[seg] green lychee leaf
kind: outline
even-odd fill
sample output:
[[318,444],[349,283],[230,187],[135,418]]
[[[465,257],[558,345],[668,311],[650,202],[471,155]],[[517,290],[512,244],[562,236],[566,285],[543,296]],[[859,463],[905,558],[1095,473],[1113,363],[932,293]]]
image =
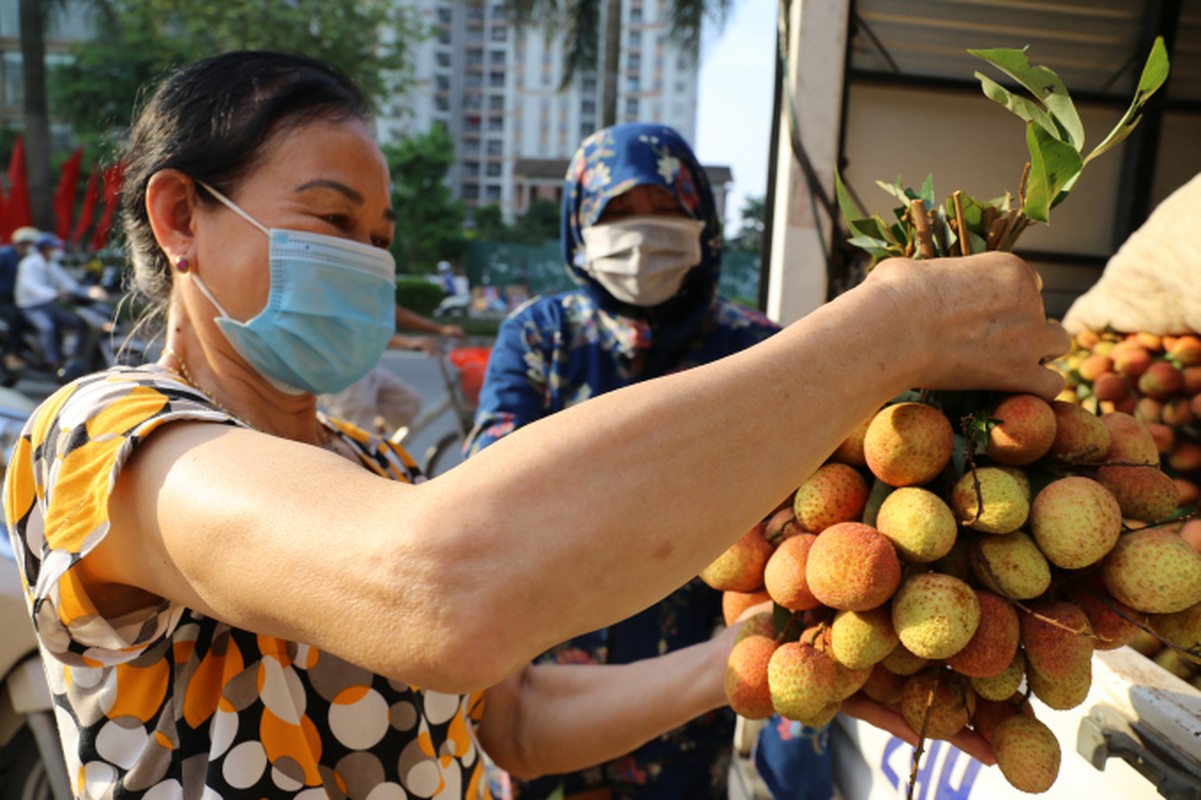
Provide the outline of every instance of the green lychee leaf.
[[1134,98],[1124,115],[1106,137],[1084,158],[1084,164],[1118,144],[1133,132],[1142,117],[1138,113],[1152,95],[1165,83],[1169,73],[1170,67],[1165,44],[1162,37],[1156,37],[1141,74]]
[[977,71],[973,74],[980,82],[985,96],[1003,106],[1025,121],[1039,123],[1049,130],[1057,132],[1061,131],[1052,118],[1039,104],[1029,99],[1012,93],[996,82],[982,73]]
[[799,640],[802,630],[802,626],[794,621],[794,613],[781,605],[773,603],[773,625],[778,638],[783,634],[781,643]]
[[969,53],[987,62],[1022,85],[1042,104],[1061,130],[1064,137],[1061,141],[1071,146],[1078,152],[1084,147],[1084,130],[1082,122],[1065,85],[1058,75],[1048,67],[1030,65],[1026,55],[1026,49],[996,48],[992,49],[968,49]]
[[1075,179],[1083,167],[1083,161],[1079,152],[1072,145],[1061,142],[1040,125],[1030,122],[1027,126],[1026,136],[1031,166],[1025,201],[1021,212],[1031,219],[1045,224],[1049,223],[1049,210],[1067,197],[1066,189]]
[[877,516],[880,508],[886,497],[894,490],[892,486],[877,478],[875,478],[871,486],[862,518],[864,524],[875,527]]

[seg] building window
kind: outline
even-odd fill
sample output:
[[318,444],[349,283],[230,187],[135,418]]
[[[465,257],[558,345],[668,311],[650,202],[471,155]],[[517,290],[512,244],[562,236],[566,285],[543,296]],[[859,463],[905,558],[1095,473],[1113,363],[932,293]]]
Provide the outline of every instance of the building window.
[[488,97],[488,106],[491,111],[504,111],[504,94],[495,94]]
[[583,140],[593,133],[595,129],[594,125],[586,122],[580,124],[579,135],[580,140]]
[[631,8],[629,14],[629,23],[632,25],[642,24],[643,20],[643,13],[641,8]]
[[591,117],[595,115],[596,109],[596,102],[592,99],[585,99],[581,101],[580,110],[581,116]]
[[438,7],[436,10],[436,18],[439,23],[448,24],[452,21],[452,10],[448,7]]
[[451,45],[451,36],[450,31],[446,29],[443,29],[438,31],[437,40],[439,44],[447,45]]
[[505,64],[506,54],[504,50],[497,49],[490,51],[490,63],[495,66],[502,66]]
[[485,200],[489,202],[499,202],[501,198],[501,188],[499,185],[489,184],[485,184]]
[[486,165],[486,176],[491,177],[501,177],[502,165],[498,162],[491,162]]
[[487,154],[491,156],[503,154],[503,144],[502,140],[492,139],[487,141],[486,146],[487,150]]
[[23,68],[23,62],[19,53],[3,53],[4,99],[5,105],[10,108],[22,108],[24,99]]
[[584,78],[581,82],[581,92],[586,93],[595,93],[597,89],[597,81],[593,76],[588,78]]
[[637,98],[626,98],[625,111],[627,116],[636,118],[639,113],[639,102]]
[[472,182],[465,182],[462,184],[461,191],[462,199],[475,201],[479,199],[479,187],[478,183]]
[[628,35],[629,44],[636,47],[641,45],[641,39],[642,35],[640,30],[631,30]]
[[504,26],[494,25],[490,31],[490,40],[494,42],[504,42],[507,38],[507,28]]
[[442,95],[438,95],[434,97],[435,110],[443,112],[449,111],[449,98]]
[[503,88],[505,84],[505,72],[494,71],[489,73],[489,86],[495,88]]
[[435,54],[436,66],[443,68],[449,68],[451,65],[451,56],[450,52],[440,51]]
[[450,91],[450,77],[447,75],[435,75],[435,86],[438,91]]
[[487,131],[492,132],[503,132],[504,128],[504,122],[503,117],[496,116],[498,117],[489,117],[487,125]]
[[628,54],[627,65],[628,69],[633,70],[639,70],[641,66],[641,61],[640,54],[634,53]]
[[640,81],[639,76],[633,75],[627,77],[627,91],[633,93],[640,92]]
[[467,175],[477,175],[480,167],[480,162],[475,160],[464,160],[463,165],[464,173]]
[[494,20],[506,20],[506,10],[504,4],[494,4],[491,8],[491,15]]

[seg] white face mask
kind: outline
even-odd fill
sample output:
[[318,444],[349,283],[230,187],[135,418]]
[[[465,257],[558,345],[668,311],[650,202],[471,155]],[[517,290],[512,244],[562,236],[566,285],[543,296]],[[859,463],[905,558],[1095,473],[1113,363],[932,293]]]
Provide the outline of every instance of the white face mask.
[[673,297],[679,290],[687,273],[701,261],[700,235],[705,226],[703,221],[677,217],[651,216],[633,216],[584,228],[580,231],[584,242],[585,270],[613,297],[623,302],[642,307],[656,306]]

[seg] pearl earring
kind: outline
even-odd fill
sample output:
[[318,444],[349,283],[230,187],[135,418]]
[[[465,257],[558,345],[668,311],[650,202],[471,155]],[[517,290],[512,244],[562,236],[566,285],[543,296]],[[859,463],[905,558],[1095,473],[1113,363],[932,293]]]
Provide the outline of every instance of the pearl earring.
[[183,273],[188,271],[190,267],[188,260],[184,257],[181,256],[176,259],[175,266],[178,272]]

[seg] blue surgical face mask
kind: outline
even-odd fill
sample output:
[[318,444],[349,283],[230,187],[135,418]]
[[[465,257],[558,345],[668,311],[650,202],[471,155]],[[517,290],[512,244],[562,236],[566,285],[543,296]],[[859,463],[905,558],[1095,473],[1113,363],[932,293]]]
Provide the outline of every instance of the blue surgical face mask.
[[264,309],[246,323],[231,318],[195,271],[188,274],[221,315],[214,320],[234,349],[262,376],[278,389],[288,394],[339,392],[364,375],[377,363],[395,329],[395,262],[387,250],[328,235],[283,229],[268,229],[211,186],[198,181],[215,198],[269,236],[270,292]]

